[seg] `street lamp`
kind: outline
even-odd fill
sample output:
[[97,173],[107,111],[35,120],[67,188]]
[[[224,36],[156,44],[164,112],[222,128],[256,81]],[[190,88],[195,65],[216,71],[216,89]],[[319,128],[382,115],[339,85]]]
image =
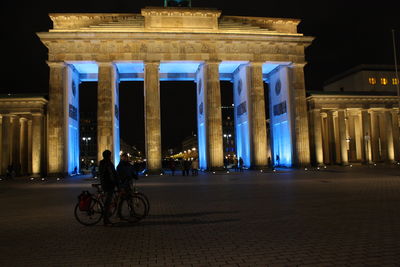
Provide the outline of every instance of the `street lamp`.
[[233,137],[232,136],[231,134],[223,134],[223,137],[226,138],[226,146],[228,149],[227,153],[228,151],[229,153],[229,146],[230,148],[229,143],[229,138]]
[[85,155],[87,159],[88,156],[88,143],[91,139],[91,137],[82,137],[82,139],[85,143]]

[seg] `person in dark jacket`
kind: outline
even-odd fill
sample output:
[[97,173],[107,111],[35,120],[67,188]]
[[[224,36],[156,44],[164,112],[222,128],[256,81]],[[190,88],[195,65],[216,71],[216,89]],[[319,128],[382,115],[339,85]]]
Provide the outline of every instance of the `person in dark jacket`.
[[138,178],[134,167],[129,161],[129,159],[127,153],[123,153],[122,155],[121,153],[121,159],[117,167],[117,172],[119,179],[119,187],[122,188],[127,188],[133,179],[137,180]]
[[114,165],[111,160],[111,156],[112,154],[110,150],[105,150],[102,154],[104,159],[99,162],[99,176],[102,188],[105,194],[104,210],[103,219],[104,225],[107,226],[112,225],[109,219],[110,215],[110,207],[115,186],[116,186],[118,179],[117,173],[115,169]]

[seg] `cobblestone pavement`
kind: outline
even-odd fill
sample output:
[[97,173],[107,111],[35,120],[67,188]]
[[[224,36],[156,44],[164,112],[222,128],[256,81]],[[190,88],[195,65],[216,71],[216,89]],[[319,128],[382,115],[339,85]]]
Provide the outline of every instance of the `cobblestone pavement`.
[[0,181],[0,266],[253,266],[366,266],[400,266],[400,168],[366,167],[337,167],[324,170],[282,170],[275,173],[263,173],[252,171],[242,173],[216,174],[202,174],[197,177],[166,176],[143,177],[139,183],[141,191],[148,195],[151,202],[150,216],[140,223],[133,225],[122,224],[111,227],[98,226],[86,227],[75,222],[73,208],[77,201],[77,196],[83,189],[90,189],[91,179],[85,178],[52,179],[31,181],[27,178],[20,178],[13,181]]

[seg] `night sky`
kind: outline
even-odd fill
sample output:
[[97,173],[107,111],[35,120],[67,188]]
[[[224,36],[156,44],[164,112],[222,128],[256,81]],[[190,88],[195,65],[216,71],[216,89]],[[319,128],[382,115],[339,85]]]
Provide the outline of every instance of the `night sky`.
[[[302,20],[298,30],[306,35],[316,37],[313,43],[306,51],[306,59],[308,63],[305,69],[306,90],[321,90],[325,80],[358,64],[393,64],[392,29],[396,29],[396,41],[400,52],[400,1],[378,1],[374,2],[348,1],[304,1],[293,0],[279,1],[200,1],[192,0],[192,7],[213,7],[222,10],[222,15],[298,18]],[[140,13],[141,8],[147,6],[163,6],[163,0],[153,1],[123,1],[119,0],[105,1],[100,0],[70,1],[54,1],[50,4],[40,1],[1,1],[0,8],[1,21],[0,26],[2,68],[0,78],[0,93],[37,93],[48,94],[48,83],[47,50],[34,33],[51,29],[51,21],[47,13],[56,12],[105,12]],[[161,86],[163,149],[179,145],[182,139],[196,130],[195,104],[195,84],[191,82],[162,82]],[[129,143],[144,149],[143,90],[143,83],[137,82],[121,83],[120,89],[121,107],[121,137]],[[95,104],[95,83],[88,83],[81,86],[81,92],[88,100],[84,109],[91,109]],[[228,104],[231,100],[230,85],[222,83],[223,103]]]

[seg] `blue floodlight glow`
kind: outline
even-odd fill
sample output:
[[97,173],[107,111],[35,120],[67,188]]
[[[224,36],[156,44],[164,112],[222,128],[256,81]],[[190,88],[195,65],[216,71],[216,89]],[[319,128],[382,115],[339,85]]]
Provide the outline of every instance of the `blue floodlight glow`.
[[219,73],[229,73],[231,74],[236,71],[236,70],[239,66],[243,64],[247,64],[249,62],[247,61],[224,61],[219,64]]
[[196,73],[201,62],[193,61],[173,61],[171,62],[161,62],[160,65],[160,73]]
[[66,108],[68,130],[67,135],[68,146],[67,163],[67,173],[74,173],[75,167],[79,172],[80,164],[79,160],[80,156],[80,152],[79,119],[79,73],[72,68],[68,68],[68,79],[69,83],[67,89],[68,104]]
[[206,149],[206,144],[205,127],[204,123],[200,123],[198,126],[198,142],[199,148],[198,146],[199,163],[200,169],[207,169]]
[[69,62],[67,63],[71,63],[78,72],[82,74],[84,73],[87,74],[98,74],[98,64],[97,66],[96,62],[90,61],[78,61],[76,62]]
[[248,122],[246,121],[242,123],[238,123],[236,126],[236,136],[237,152],[237,156],[238,158],[242,157],[245,166],[250,166],[251,162],[250,155],[250,146],[249,129]]
[[144,63],[142,62],[117,62],[115,64],[118,70],[119,74],[135,73],[139,73],[143,74],[144,72]]
[[287,121],[283,121],[273,125],[273,145],[274,159],[276,163],[276,156],[279,155],[279,165],[282,166],[291,167],[292,165],[292,157],[291,148],[292,146],[290,134],[290,130],[288,126],[288,122]]

